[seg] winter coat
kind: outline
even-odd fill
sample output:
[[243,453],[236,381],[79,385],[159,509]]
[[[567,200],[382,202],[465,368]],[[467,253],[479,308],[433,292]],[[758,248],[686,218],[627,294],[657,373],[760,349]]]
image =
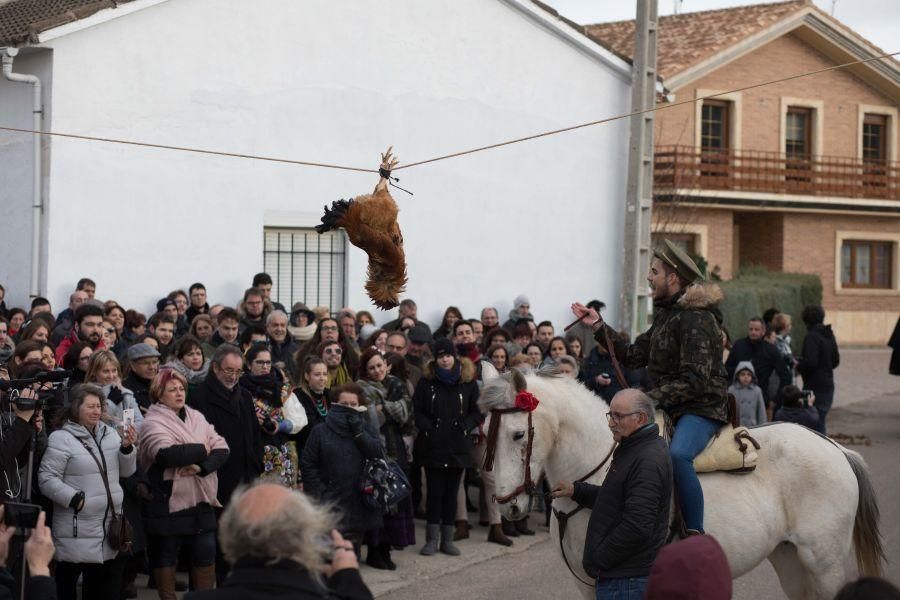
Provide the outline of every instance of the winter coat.
[[[33,423],[19,418],[8,406],[4,406],[0,414],[0,427],[2,431],[0,438],[0,466],[5,477],[2,481],[0,493],[0,504],[10,501],[21,502],[25,491],[27,468],[31,436],[34,431]],[[42,457],[47,447],[46,423],[43,430],[37,434],[33,474],[36,474]],[[32,491],[37,490],[37,476],[32,478]]]
[[892,348],[892,352],[889,367],[889,373],[892,375],[900,375],[900,318],[899,318],[887,345]]
[[209,314],[210,307],[208,303],[204,303],[204,305],[198,308],[191,303],[187,310],[185,314],[189,323],[191,323],[196,316],[200,314]]
[[241,559],[235,564],[224,583],[214,590],[195,591],[184,594],[184,600],[372,600],[373,596],[364,583],[358,569],[341,569],[328,578],[324,579],[324,586],[317,583],[310,573],[298,564],[288,560],[284,560],[268,565],[264,559]]
[[818,430],[819,414],[815,406],[804,406],[792,407],[782,406],[774,415],[774,421],[778,421],[796,423],[807,427],[814,430]]
[[[71,346],[77,342],[81,341],[74,329],[56,346],[55,357],[58,366],[62,367],[62,361]],[[101,339],[93,349],[95,351],[105,349],[105,345]]]
[[725,366],[730,378],[733,378],[736,367],[740,362],[749,361],[753,364],[757,381],[767,403],[772,403],[776,399],[769,395],[770,378],[774,374],[778,379],[778,390],[782,389],[792,381],[791,373],[783,357],[776,347],[763,339],[753,341],[748,337],[738,340],[734,343]]
[[[173,490],[173,480],[164,478],[166,468],[178,468],[191,465],[201,466],[201,478],[217,472],[228,459],[229,449],[215,449],[209,453],[205,440],[198,440],[194,443],[176,444],[158,451],[151,465],[144,465],[151,490],[152,498],[145,508],[145,520],[148,533],[160,536],[191,535],[201,531],[215,531],[217,527],[217,520],[213,507],[208,503],[204,502],[188,508],[171,513],[169,506]],[[185,411],[194,410],[189,407],[184,407]]]
[[312,497],[335,506],[341,513],[340,530],[351,532],[367,531],[380,528],[383,524],[381,510],[368,508],[360,487],[365,459],[383,457],[383,449],[377,434],[368,423],[365,411],[361,412],[353,408],[335,404],[331,407],[324,424],[315,428],[309,436],[301,460],[304,491]]
[[412,433],[413,415],[412,406],[405,382],[393,375],[387,375],[381,383],[377,383],[364,379],[357,382],[364,390],[366,397],[365,401],[368,406],[376,407],[381,406],[383,410],[378,414],[380,431],[387,456],[405,467],[407,463],[405,446],[402,435]]
[[654,422],[636,431],[619,443],[613,454],[609,472],[600,486],[587,483],[575,483],[573,500],[584,507],[592,510],[587,529],[583,557],[583,567],[590,576],[610,579],[647,576],[660,549],[666,540],[673,481],[672,467],[667,444],[659,435],[659,428]]
[[[750,361],[742,361],[736,367],[732,385],[727,389],[728,393],[734,395],[737,401],[740,413],[740,425],[750,427],[766,423],[766,406],[762,391],[756,382],[755,371]],[[751,382],[747,387],[743,387],[738,379],[738,374],[747,369],[753,376]]]
[[311,433],[315,427],[325,422],[326,415],[330,406],[330,402],[327,389],[323,391],[323,396],[321,400],[325,415],[321,414],[317,406],[317,402],[301,387],[294,388],[294,393],[304,410],[307,417],[307,423],[297,436],[297,448],[298,454],[302,457],[303,449]]
[[273,366],[282,368],[292,378],[296,379],[297,375],[296,370],[296,363],[294,360],[294,355],[299,349],[299,345],[292,337],[289,332],[284,341],[280,343],[270,339],[269,344]]
[[[837,343],[830,325],[818,324],[809,329],[803,344],[802,355],[798,364],[798,370],[803,378],[803,389],[811,390],[815,392],[817,396],[824,395],[834,390],[834,384],[833,369],[839,366],[840,358]],[[818,408],[823,409],[829,408],[819,404]]]
[[[100,563],[113,559],[119,552],[108,544],[106,533],[110,514],[105,486],[98,465],[88,452],[88,448],[102,465],[100,451],[105,459],[108,481],[116,513],[122,511],[123,492],[118,478],[131,476],[136,471],[136,453],[133,446],[126,449],[121,447],[121,439],[115,429],[102,422],[98,423],[93,434],[80,424],[70,421],[60,429],[52,433],[38,473],[39,486],[42,493],[54,503],[52,534],[56,549],[55,560],[76,563]],[[79,491],[84,493],[84,507],[76,515],[73,504]]]
[[[610,355],[605,352],[600,352],[595,341],[595,346],[583,361],[578,374],[578,380],[594,393],[602,397],[605,401],[610,402],[615,394],[622,389],[615,372]],[[638,383],[635,372],[627,369],[623,369],[627,384],[634,386]],[[604,373],[612,380],[608,386],[601,386],[597,384],[596,377]]]
[[213,373],[200,385],[194,391],[188,399],[189,406],[201,412],[206,419],[225,440],[230,450],[227,461],[218,470],[218,489],[217,498],[222,505],[226,506],[234,490],[242,483],[249,483],[255,480],[263,470],[261,432],[251,395],[238,384],[230,390],[226,389]]
[[115,392],[113,384],[108,384],[101,387],[106,398],[107,410],[107,414],[119,423],[123,420],[123,409],[130,409],[134,410],[135,422],[135,428],[139,433],[143,419],[143,415],[139,407],[137,400],[131,390],[122,386],[115,386]]
[[460,366],[459,380],[453,384],[446,384],[437,377],[435,362],[431,361],[425,367],[422,378],[416,387],[413,398],[415,425],[419,432],[416,445],[418,463],[427,468],[474,468],[471,435],[484,420],[477,406],[479,394],[475,365],[466,358],[457,359]]
[[[727,374],[722,362],[723,346],[721,330],[716,317],[717,305],[724,298],[721,290],[717,284],[692,285],[672,298],[655,304],[653,322],[649,330],[636,338],[633,344],[627,346],[616,331],[604,323],[606,334],[614,346],[618,360],[630,370],[645,367],[652,383],[647,393],[675,422],[684,414],[694,414],[727,423],[726,403]],[[594,336],[598,343],[605,344],[603,331],[599,330]]]
[[132,372],[127,378],[122,381],[122,386],[128,389],[132,394],[139,407],[141,407],[146,411],[149,407],[151,403],[149,390],[151,381],[143,378]]

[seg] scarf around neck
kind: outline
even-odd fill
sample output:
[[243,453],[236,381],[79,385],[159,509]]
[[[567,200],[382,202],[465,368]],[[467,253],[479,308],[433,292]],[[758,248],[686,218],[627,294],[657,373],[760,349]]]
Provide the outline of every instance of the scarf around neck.
[[461,365],[459,360],[456,360],[453,368],[449,369],[443,369],[435,365],[435,373],[438,380],[447,385],[452,385],[458,383],[461,373]]

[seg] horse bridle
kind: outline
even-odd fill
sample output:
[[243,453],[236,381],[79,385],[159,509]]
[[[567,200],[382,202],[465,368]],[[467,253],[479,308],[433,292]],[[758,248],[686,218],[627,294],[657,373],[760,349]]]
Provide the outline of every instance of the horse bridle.
[[503,414],[526,412],[528,426],[524,470],[524,482],[508,494],[501,496],[492,495],[492,501],[502,505],[509,502],[516,504],[515,497],[524,492],[532,496],[538,488],[541,478],[536,481],[532,479],[530,466],[534,437],[534,432],[532,412],[516,407],[502,409],[491,409],[491,421],[487,435],[485,457],[483,465],[484,470],[488,472],[492,471],[501,418]]

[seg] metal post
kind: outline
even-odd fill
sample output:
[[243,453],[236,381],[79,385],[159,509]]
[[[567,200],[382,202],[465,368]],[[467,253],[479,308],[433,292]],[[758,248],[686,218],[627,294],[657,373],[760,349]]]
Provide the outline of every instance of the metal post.
[[[653,186],[653,112],[643,113],[630,118],[630,136],[625,221],[621,328],[633,337],[647,326],[650,297],[645,277],[649,269],[651,254],[651,217]],[[637,8],[633,65],[632,112],[654,108],[655,104],[657,69],[657,31],[658,11],[657,0],[636,0]]]

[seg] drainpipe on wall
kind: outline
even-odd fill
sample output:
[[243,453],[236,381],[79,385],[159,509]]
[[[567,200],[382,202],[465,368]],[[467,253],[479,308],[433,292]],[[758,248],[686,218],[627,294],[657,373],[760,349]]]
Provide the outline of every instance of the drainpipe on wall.
[[[30,288],[30,294],[32,298],[41,295],[40,284],[40,258],[43,204],[42,199],[42,183],[41,179],[42,169],[41,134],[36,132],[33,136],[34,169],[33,176],[33,201],[32,205],[33,217],[32,258]],[[42,131],[42,88],[40,79],[36,75],[13,73],[13,61],[19,52],[18,48],[5,48],[0,56],[2,63],[2,71],[4,78],[10,81],[31,84],[33,88],[33,130],[37,132]]]

